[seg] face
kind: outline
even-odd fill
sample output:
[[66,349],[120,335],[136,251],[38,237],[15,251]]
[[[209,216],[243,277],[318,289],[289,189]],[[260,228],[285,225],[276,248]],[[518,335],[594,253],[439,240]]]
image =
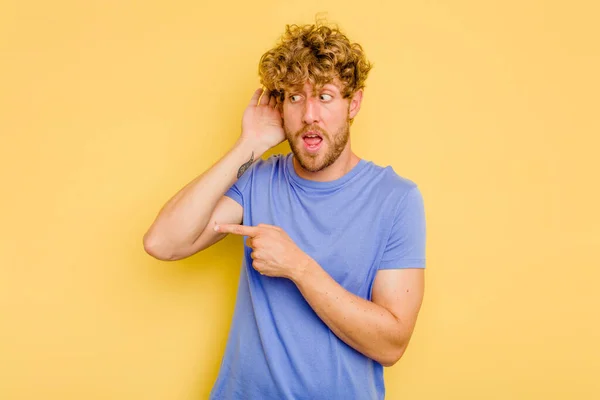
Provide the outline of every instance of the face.
[[307,83],[301,88],[294,89],[287,91],[283,104],[283,116],[285,133],[291,149],[300,166],[310,172],[318,172],[333,164],[348,145],[350,120],[358,113],[362,96],[362,90],[357,92],[351,99],[343,98],[338,85],[334,83],[323,86],[320,90],[316,91],[311,84]]

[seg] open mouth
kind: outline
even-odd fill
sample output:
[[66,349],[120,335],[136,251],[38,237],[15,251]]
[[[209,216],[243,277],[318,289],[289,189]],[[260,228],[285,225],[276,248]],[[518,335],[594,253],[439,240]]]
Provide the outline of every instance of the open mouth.
[[306,149],[312,152],[316,151],[320,148],[323,141],[323,138],[318,134],[314,132],[308,132],[307,134],[303,135],[303,141]]

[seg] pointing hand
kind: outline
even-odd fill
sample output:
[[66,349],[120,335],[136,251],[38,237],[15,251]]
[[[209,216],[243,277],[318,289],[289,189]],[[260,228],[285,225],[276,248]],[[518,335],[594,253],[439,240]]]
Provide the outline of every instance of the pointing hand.
[[293,280],[297,277],[311,260],[310,256],[301,250],[287,234],[284,230],[276,226],[261,224],[257,226],[248,226],[232,224],[224,224],[214,226],[215,231],[223,233],[229,233],[242,236],[247,236],[246,245],[252,249],[251,257],[253,261],[252,265],[254,269],[263,275],[274,277],[281,277]]

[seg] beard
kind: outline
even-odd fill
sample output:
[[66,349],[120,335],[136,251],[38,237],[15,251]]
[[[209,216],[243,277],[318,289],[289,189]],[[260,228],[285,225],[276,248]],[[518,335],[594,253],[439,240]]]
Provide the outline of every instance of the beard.
[[[291,132],[284,124],[285,133],[291,149],[295,157],[302,168],[309,172],[318,172],[332,165],[339,157],[347,145],[349,138],[349,121],[346,119],[346,123],[336,131],[334,136],[315,125],[308,125],[296,133]],[[322,137],[323,142],[319,151],[315,154],[308,153],[304,147],[302,136],[309,131],[314,131],[319,133]]]

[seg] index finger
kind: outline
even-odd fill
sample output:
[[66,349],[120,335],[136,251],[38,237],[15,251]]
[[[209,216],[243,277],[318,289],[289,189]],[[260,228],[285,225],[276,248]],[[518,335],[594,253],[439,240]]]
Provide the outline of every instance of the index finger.
[[218,232],[224,233],[228,233],[245,236],[254,237],[257,235],[259,229],[257,227],[240,225],[238,224],[224,224],[222,225],[216,225],[214,229]]

